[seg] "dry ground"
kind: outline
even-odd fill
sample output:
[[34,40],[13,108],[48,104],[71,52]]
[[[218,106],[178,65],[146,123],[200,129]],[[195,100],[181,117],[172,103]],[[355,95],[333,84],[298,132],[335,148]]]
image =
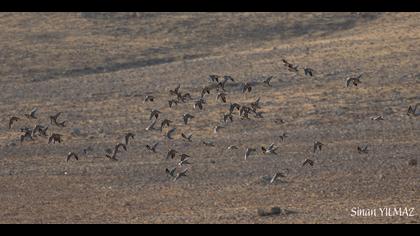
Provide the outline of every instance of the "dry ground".
[[[0,13],[0,122],[0,223],[420,223],[419,167],[407,165],[410,159],[420,160],[420,118],[405,115],[407,107],[420,102],[420,13],[410,13],[129,13]],[[249,103],[260,97],[265,119],[236,120],[216,135],[212,133],[212,127],[219,123],[228,106],[217,101],[214,93],[208,96],[208,103],[203,111],[194,111],[190,102],[171,109],[167,106],[168,91],[180,83],[182,92],[191,92],[196,99],[209,74],[230,74],[237,82],[228,87],[228,102]],[[63,119],[68,120],[67,128],[50,127],[50,131],[63,133],[64,144],[49,145],[43,138],[21,144],[18,140],[20,127],[37,123],[49,124],[48,116],[63,110]],[[169,180],[163,171],[177,163],[164,158],[169,146],[192,156],[192,164],[188,177],[175,182]],[[178,129],[173,141],[165,140],[160,132],[146,132],[151,107],[161,109],[163,117],[172,119]],[[352,207],[366,208],[393,207],[416,208],[415,217],[350,217]],[[104,158],[104,149],[115,146],[129,130],[137,135],[127,153],[122,153],[117,163]],[[280,146],[279,156],[253,155],[247,162],[243,158],[245,147],[269,145],[272,141]],[[282,65],[281,58],[317,70],[314,78],[288,72]],[[39,107],[39,120],[33,121],[23,119],[12,129],[8,130],[8,119],[13,115],[21,116],[34,107]],[[257,82],[270,75],[274,76],[272,87],[256,86],[250,94],[241,94],[240,82]],[[258,217],[257,208],[267,208],[277,206],[296,212],[289,215],[273,217]],[[283,181],[273,185],[265,185],[260,178],[286,168],[292,171]],[[79,152],[89,146],[93,147],[93,152],[77,161],[65,162],[65,156],[70,151]],[[357,87],[345,88],[345,78],[363,72],[362,83]],[[161,140],[158,154],[150,154],[143,146]],[[189,126],[182,125],[181,116],[185,111],[196,115]],[[325,149],[313,156],[312,145],[316,139],[326,144]],[[178,136],[182,132],[193,132],[193,143],[186,143]],[[370,154],[358,155],[356,146],[369,144]],[[153,103],[142,103],[145,94],[154,94],[158,99]],[[315,166],[302,168],[301,163],[307,158],[314,158]],[[213,140],[219,147],[206,147],[200,143],[204,140]],[[230,152],[224,149],[231,144],[239,146],[241,150]],[[386,120],[379,122],[369,120],[374,115],[383,115]],[[282,143],[278,137],[284,131],[290,136]],[[71,135],[73,128],[80,128],[82,136]],[[273,121],[283,119],[287,122],[279,125]]]

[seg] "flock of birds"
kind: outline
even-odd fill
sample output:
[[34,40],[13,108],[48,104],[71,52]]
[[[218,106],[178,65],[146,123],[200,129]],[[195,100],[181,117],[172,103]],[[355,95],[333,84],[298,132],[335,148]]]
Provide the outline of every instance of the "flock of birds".
[[[217,93],[216,100],[226,104],[228,100],[228,94],[225,89],[227,83],[236,81],[230,75],[209,75],[208,80],[210,84],[205,85],[201,91],[199,98],[194,100],[191,94],[187,92],[183,93],[180,89],[180,83],[176,88],[169,90],[169,95],[173,97],[168,101],[169,108],[173,109],[180,103],[186,103],[193,100],[193,108],[202,110],[206,104],[206,96],[210,95],[214,90]],[[234,121],[234,116],[239,116],[241,120],[249,119],[252,114],[255,118],[264,118],[264,112],[260,111],[261,108],[260,97],[257,100],[249,104],[230,103],[228,110],[223,115],[222,120],[225,125]],[[22,133],[20,137],[21,144],[25,141],[33,141],[35,137],[48,137],[48,144],[63,143],[63,135],[56,132],[47,133],[49,126],[45,126],[37,123],[34,128],[28,127],[19,128]],[[182,177],[187,177],[188,167],[192,165],[189,155],[170,148],[167,152],[166,159],[174,159],[179,155],[179,160],[175,167],[165,169],[166,174],[175,181]],[[172,127],[174,122],[169,119],[163,119],[158,127],[157,124],[162,112],[156,109],[152,109],[149,116],[150,124],[144,130],[149,131],[156,130],[162,132],[167,127],[164,137],[169,140],[173,140],[177,127]],[[104,156],[109,159],[115,161],[119,160],[117,157],[122,150],[126,151],[131,139],[134,140],[135,134],[130,132],[125,134],[124,141],[116,144],[113,149],[106,149]],[[66,127],[66,121],[58,121],[59,117],[63,113],[59,113],[49,116],[50,121],[50,125],[60,128]],[[261,147],[262,154],[278,155],[277,150],[279,147],[272,143],[270,145]],[[361,82],[362,75],[346,78],[346,86],[358,86]],[[289,62],[283,58],[283,63],[287,70],[292,72],[299,73],[299,67]],[[289,170],[287,168],[284,172],[276,172],[273,176],[268,179],[269,183],[274,183],[278,178],[287,176]],[[256,83],[248,82],[242,84],[242,93],[251,93]],[[413,106],[409,106],[407,113],[408,116],[420,116],[418,111],[420,103]],[[250,156],[259,150],[254,147],[247,147],[244,151],[244,159],[247,160]],[[189,122],[196,117],[189,113],[183,113],[182,120],[184,125],[189,125]],[[30,112],[23,117],[30,120],[38,120],[36,107]],[[145,145],[145,148],[152,153],[157,153],[157,148],[160,142]],[[16,116],[12,116],[9,121],[9,129],[12,129],[22,118]],[[313,145],[313,153],[320,151],[326,145],[316,140]],[[79,160],[79,154],[75,152],[69,152],[66,157],[67,162],[72,159]],[[357,150],[359,154],[368,154],[368,145],[365,146],[358,146]],[[304,76],[313,76],[315,72],[312,68],[303,68]],[[313,159],[307,158],[302,162],[302,166],[313,166],[315,162]],[[181,138],[187,142],[192,142],[192,134],[181,133]],[[152,95],[146,95],[144,99],[144,103],[152,103],[157,99]],[[262,83],[266,86],[271,87],[272,76],[264,79]],[[202,141],[202,145],[213,147],[216,145],[211,141]],[[213,128],[213,132],[217,133],[226,126],[218,125]],[[370,119],[377,121],[384,120],[384,116],[375,116]],[[286,132],[278,136],[283,141],[289,136]],[[226,150],[235,150],[240,149],[234,145],[229,145]],[[91,149],[87,148],[82,151],[85,155]],[[276,122],[285,123],[281,119]]]

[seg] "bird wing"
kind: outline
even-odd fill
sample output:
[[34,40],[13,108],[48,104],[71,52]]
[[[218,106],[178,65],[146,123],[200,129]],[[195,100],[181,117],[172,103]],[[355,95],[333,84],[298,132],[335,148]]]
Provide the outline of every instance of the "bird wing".
[[347,78],[346,80],[347,88],[353,80],[352,78]]
[[38,109],[36,108],[34,108],[30,113],[31,116],[34,116]]

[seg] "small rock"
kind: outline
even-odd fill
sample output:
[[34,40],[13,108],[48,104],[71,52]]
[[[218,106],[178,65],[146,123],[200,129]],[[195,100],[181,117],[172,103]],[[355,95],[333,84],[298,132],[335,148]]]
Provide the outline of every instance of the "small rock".
[[392,108],[388,107],[386,109],[385,107],[384,114],[386,115],[390,115],[394,114],[394,112]]
[[75,136],[80,136],[81,134],[81,130],[78,128],[73,128],[71,132],[72,135]]
[[345,114],[346,110],[342,108],[338,108],[335,113],[337,116],[341,116]]
[[307,126],[315,126],[320,124],[321,123],[317,120],[308,120],[304,122],[304,125]]
[[282,213],[282,209],[278,207],[273,207],[269,210],[271,211],[265,211],[267,210],[261,209],[262,208],[257,209],[257,214],[262,217],[267,216],[280,215]]

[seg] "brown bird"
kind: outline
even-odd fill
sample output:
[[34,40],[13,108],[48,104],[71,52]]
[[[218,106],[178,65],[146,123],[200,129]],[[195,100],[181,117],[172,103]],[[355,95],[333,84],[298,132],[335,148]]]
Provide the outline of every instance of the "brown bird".
[[229,80],[233,82],[234,82],[234,81],[233,77],[229,76],[230,75],[225,75],[224,77],[223,75],[224,82],[229,81]]
[[62,114],[62,112],[58,112],[58,113],[49,117],[50,119],[50,124],[57,124],[58,122],[57,121],[58,117]]
[[37,108],[36,108],[32,109],[32,111],[28,114],[24,114],[26,118],[27,117],[29,119],[37,119],[37,117],[35,115],[37,111]]
[[267,148],[263,146],[261,148],[264,154],[273,154],[277,155],[276,151],[278,148],[279,147],[275,147],[273,142],[272,144],[270,144]]
[[149,119],[150,121],[154,116],[157,120],[158,117],[161,112],[158,110],[153,109],[151,112]]
[[151,147],[150,145],[146,145],[146,148],[154,153],[156,153],[156,147],[158,146],[159,142],[154,143]]
[[312,77],[314,72],[314,70],[310,68],[304,68],[304,71],[305,75],[308,75]]
[[229,114],[224,114],[223,117],[224,122],[225,122],[226,124],[229,119],[232,123],[233,121],[233,117],[231,113],[227,113]]
[[370,120],[379,121],[384,120],[383,116],[375,116],[370,118],[372,119]]
[[117,160],[116,156],[118,152],[117,148],[116,150],[115,148],[112,154],[113,155],[110,155],[106,154],[105,156],[109,159],[114,161],[118,161],[118,158]]
[[187,174],[188,169],[186,169],[183,171],[178,173],[174,179],[174,182],[178,180],[179,178],[183,177],[187,177],[186,172]]
[[195,103],[193,107],[195,109],[198,107],[201,111],[203,108],[203,104],[206,104],[205,100],[201,98],[202,99],[200,99],[197,101]]
[[134,134],[130,132],[131,133],[127,133],[125,136],[125,145],[128,145],[129,144],[129,140],[130,138],[134,140],[135,135]]
[[227,94],[222,92],[218,94],[216,98],[216,100],[217,100],[221,99],[223,103],[226,103],[226,96]]
[[50,144],[52,141],[54,145],[56,142],[61,143],[62,141],[62,135],[60,134],[53,133],[50,137],[48,143]]
[[165,136],[169,139],[173,139],[172,136],[172,135],[176,130],[176,128],[173,128],[167,132]]
[[178,84],[176,88],[174,90],[170,90],[169,89],[170,95],[178,95],[179,94],[180,84]]
[[173,105],[178,105],[178,101],[173,99],[172,99],[168,101],[170,109]]
[[237,150],[238,148],[238,147],[234,145],[231,145],[226,148],[229,150]]
[[167,169],[165,169],[166,175],[167,173],[170,177],[175,178],[176,176],[175,175],[176,167],[172,169],[165,168]]
[[261,108],[259,104],[260,104],[260,99],[259,97],[256,101],[251,103],[250,105],[253,111],[255,111],[260,108]]
[[169,127],[172,122],[172,121],[168,119],[164,119],[161,123],[160,129],[162,132],[163,127],[165,126]]
[[357,77],[350,77],[346,78],[346,84],[348,88],[350,84],[354,84],[352,85],[356,86],[360,83],[361,83],[360,79],[362,75],[362,74]]
[[192,142],[191,137],[192,139],[192,134],[185,135],[184,133],[181,133],[181,135],[184,139],[190,141],[188,142]]
[[142,102],[149,102],[147,101],[153,102],[155,98],[155,97],[151,95],[146,95],[144,101]]
[[166,159],[170,159],[169,158],[173,159],[176,155],[178,152],[175,150],[174,149],[170,149],[167,154]]
[[271,78],[272,80],[273,76],[270,76],[264,80],[263,83],[270,87],[272,87],[271,83],[270,85]]
[[247,160],[247,159],[250,155],[252,152],[256,152],[256,149],[254,148],[247,148],[245,154],[245,160]]
[[315,153],[318,148],[320,152],[322,148],[322,147],[324,144],[318,141],[317,140],[314,144],[313,152]]
[[188,155],[184,155],[186,156],[181,156],[181,159],[179,163],[178,161],[178,166],[188,165],[192,164],[187,160],[189,160]]
[[11,129],[14,122],[16,122],[20,120],[20,118],[14,116],[10,118],[9,123],[9,129]]
[[24,134],[20,136],[20,139],[21,143],[26,139],[28,139],[32,141],[33,141],[32,132],[33,131],[29,129],[29,130],[22,131],[24,132]]
[[67,121],[65,121],[58,123],[59,122],[54,123],[59,127],[65,127],[65,122]]
[[239,104],[235,103],[231,103],[230,106],[229,110],[231,114],[236,108],[238,111],[239,111],[241,107]]
[[126,151],[127,151],[127,149],[126,145],[122,143],[118,143],[115,147],[115,149],[118,153],[119,151],[119,149],[122,148]]
[[147,126],[145,130],[147,131],[151,130],[154,130],[155,128],[154,127],[157,121],[156,119],[152,122],[151,123],[149,126]]
[[203,144],[207,146],[214,147],[215,147],[214,143],[211,141],[202,141]]
[[203,88],[201,92],[201,98],[203,98],[207,92],[208,95],[209,93],[210,95],[210,88],[207,86]]
[[281,172],[276,172],[274,175],[270,180],[270,184],[273,184],[279,177],[284,178],[285,178],[289,171],[289,169],[286,169],[286,174]]
[[310,159],[307,159],[303,162],[302,166],[304,166],[308,164],[311,166],[315,165],[314,164],[314,161]]
[[415,105],[414,108],[410,105],[408,109],[407,114],[407,115],[411,116],[410,115],[416,116],[420,115],[420,114],[418,114],[416,113],[417,109],[420,104],[420,103],[419,103]]
[[242,92],[245,93],[247,90],[247,92],[251,92],[252,88],[251,84],[249,83],[245,83],[243,86]]
[[368,154],[368,146],[367,145],[363,147],[358,146],[357,149],[359,154]]
[[183,116],[183,120],[185,125],[187,125],[189,120],[190,120],[195,117],[187,113],[186,112]]
[[214,82],[218,83],[219,81],[220,76],[212,74],[213,75],[209,75],[208,80],[209,78],[210,82]]
[[32,131],[32,136],[35,137],[37,132],[38,134],[39,132],[40,136],[48,136],[46,132],[47,132],[48,128],[48,127],[49,126],[45,127],[41,125],[36,125],[34,129]]
[[77,160],[79,160],[79,159],[76,153],[72,152],[69,152],[66,159],[67,163],[69,161],[71,157],[73,157]]
[[282,135],[279,135],[279,137],[283,142],[284,140],[284,139],[288,137],[287,133],[283,133]]

